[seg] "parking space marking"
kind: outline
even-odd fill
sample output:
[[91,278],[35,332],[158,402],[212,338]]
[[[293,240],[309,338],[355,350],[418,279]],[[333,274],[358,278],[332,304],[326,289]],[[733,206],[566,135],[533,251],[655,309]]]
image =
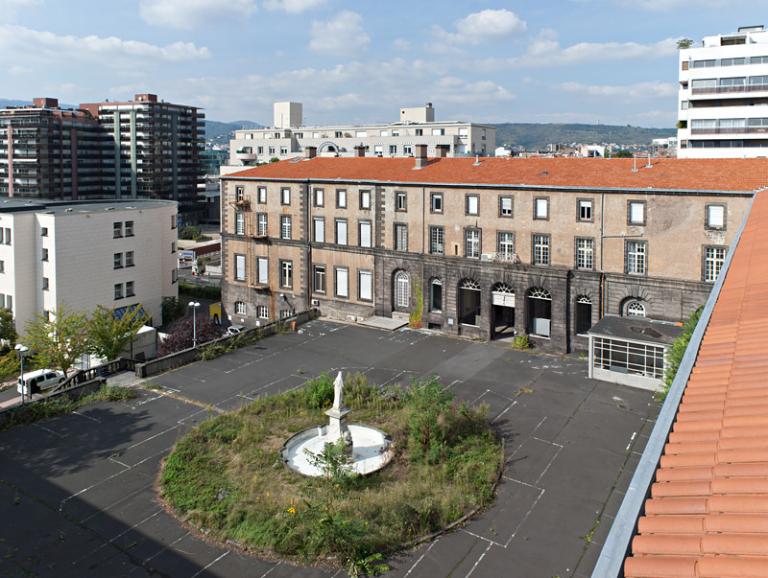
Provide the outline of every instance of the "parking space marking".
[[96,423],[101,423],[101,420],[81,413],[75,410],[72,413]]
[[465,578],[469,578],[473,574],[488,552],[492,548],[494,544],[490,542],[487,547],[483,553],[479,557],[475,562],[473,566],[470,570],[465,576]]
[[514,401],[504,409],[495,417],[491,421],[491,423],[494,423],[499,419],[511,409],[519,402],[515,401]]
[[191,534],[188,530],[186,533],[171,542],[166,546],[162,548],[157,552],[151,556],[147,557],[143,562],[144,566],[145,565],[152,560],[164,552],[173,548],[173,547]]
[[282,564],[282,562],[278,562],[272,567],[261,575],[260,578],[264,578],[273,572],[276,568]]
[[407,578],[422,561],[425,557],[440,540],[439,536],[438,538],[431,542],[427,549],[419,557],[409,569],[404,576],[404,578]]
[[164,511],[161,507],[153,513],[126,529],[107,541],[102,543],[96,548],[73,562],[73,565],[76,565],[104,548],[113,544],[117,540],[130,532],[142,524],[154,518]]
[[219,561],[231,553],[228,550],[223,553],[190,577],[191,578],[195,578],[207,570]]
[[67,434],[63,434],[55,431],[40,424],[36,423],[32,423],[31,425],[36,428],[44,431],[57,437],[61,439],[65,439],[67,436],[68,438]]

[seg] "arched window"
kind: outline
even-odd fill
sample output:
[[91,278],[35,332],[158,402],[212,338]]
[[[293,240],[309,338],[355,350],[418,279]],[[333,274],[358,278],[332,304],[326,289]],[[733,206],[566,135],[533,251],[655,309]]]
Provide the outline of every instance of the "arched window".
[[527,294],[528,324],[528,333],[543,337],[549,337],[551,332],[551,307],[552,297],[550,292],[543,288],[538,287],[530,288]]
[[632,300],[626,304],[626,315],[629,316],[646,317],[646,310],[644,304],[636,300]]
[[443,286],[442,281],[438,278],[433,278],[430,283],[430,296],[429,307],[430,311],[435,311],[437,312],[442,311],[443,293]]
[[462,324],[475,326],[479,325],[481,313],[481,293],[479,283],[473,279],[465,279],[460,282],[458,291],[459,303],[459,322]]
[[592,302],[590,297],[583,295],[577,297],[575,309],[575,328],[577,334],[584,334],[588,332],[592,325]]
[[408,273],[404,271],[400,271],[396,273],[394,280],[394,304],[396,308],[408,309],[410,304],[410,279]]

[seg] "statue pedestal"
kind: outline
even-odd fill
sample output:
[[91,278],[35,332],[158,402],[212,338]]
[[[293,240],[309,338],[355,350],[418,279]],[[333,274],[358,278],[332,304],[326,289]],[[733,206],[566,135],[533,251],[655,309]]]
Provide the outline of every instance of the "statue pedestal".
[[346,418],[350,411],[347,407],[336,408],[334,407],[325,412],[329,419],[329,423],[326,430],[326,437],[330,443],[336,443],[337,440],[342,439],[348,452],[352,451],[352,438],[346,422]]

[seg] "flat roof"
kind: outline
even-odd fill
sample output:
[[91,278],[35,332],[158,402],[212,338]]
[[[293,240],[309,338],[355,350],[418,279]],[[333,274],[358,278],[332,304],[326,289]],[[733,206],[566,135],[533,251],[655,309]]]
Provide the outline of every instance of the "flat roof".
[[86,213],[104,212],[108,210],[138,210],[177,205],[176,201],[157,199],[142,199],[120,200],[110,199],[88,200],[33,199],[29,198],[6,198],[0,199],[0,213],[21,212],[42,212],[66,214],[75,213],[79,214]]
[[652,192],[661,190],[751,193],[768,185],[768,159],[678,159],[652,158],[652,168],[645,168],[646,159],[480,157],[478,164],[474,157],[430,158],[425,168],[415,169],[415,158],[338,157],[316,157],[308,160],[299,158],[262,165],[226,175],[223,179],[303,180],[365,182],[438,185],[489,185],[521,187],[615,189]]
[[587,334],[591,335],[651,343],[670,344],[681,334],[682,328],[678,325],[648,319],[640,317],[621,317],[613,315],[607,315],[591,328]]

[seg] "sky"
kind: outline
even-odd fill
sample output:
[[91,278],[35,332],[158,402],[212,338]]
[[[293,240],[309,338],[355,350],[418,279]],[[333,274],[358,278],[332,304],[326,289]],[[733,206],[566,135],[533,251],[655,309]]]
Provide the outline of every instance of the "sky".
[[768,23],[768,3],[764,0],[441,0],[67,0],[0,0],[0,98],[27,100],[37,96],[54,96],[67,103],[130,99],[135,93],[153,92],[168,101],[202,107],[211,121],[250,120],[271,125],[272,103],[278,99],[303,102],[305,124],[386,122],[397,121],[399,108],[433,102],[438,120],[463,120],[479,122],[575,122],[672,128],[676,120],[677,40],[735,31],[738,26]]

